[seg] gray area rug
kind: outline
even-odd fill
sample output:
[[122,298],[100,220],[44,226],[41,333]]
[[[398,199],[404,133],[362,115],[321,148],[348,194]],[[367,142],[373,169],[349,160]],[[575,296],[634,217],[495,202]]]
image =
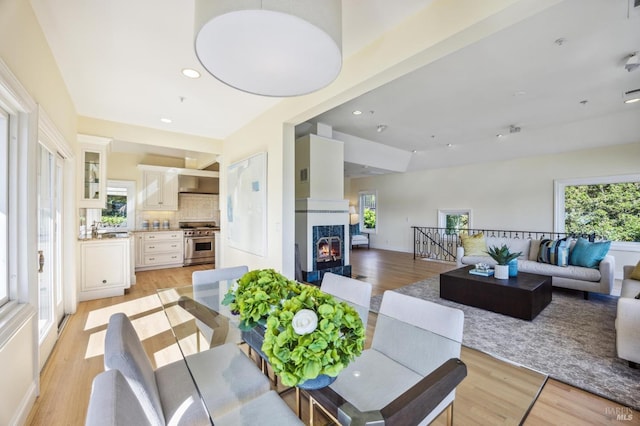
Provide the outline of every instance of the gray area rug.
[[[461,309],[465,315],[463,342],[465,346],[476,349],[497,357],[506,359],[546,374],[553,378],[636,409],[640,411],[640,369],[631,369],[626,362],[616,357],[615,344],[615,321],[617,298],[590,294],[590,300],[584,300],[582,292],[574,292],[554,287],[552,302],[532,321],[526,321],[441,299],[439,295],[439,277],[432,278],[397,289],[397,292]],[[371,298],[371,309],[378,312],[382,295]]]

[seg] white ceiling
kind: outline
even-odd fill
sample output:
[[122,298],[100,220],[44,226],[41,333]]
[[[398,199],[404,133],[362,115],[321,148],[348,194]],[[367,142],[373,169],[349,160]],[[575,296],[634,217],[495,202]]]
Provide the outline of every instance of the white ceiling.
[[[278,102],[280,98],[263,97],[241,92],[223,84],[205,72],[194,54],[194,0],[108,0],[31,0],[34,10],[54,55],[79,115],[212,138],[223,139]],[[432,0],[403,0],[398,3],[381,0],[343,0],[343,56],[348,56],[374,40],[381,34],[429,4]],[[201,72],[202,78],[192,80],[181,75],[182,68],[192,68]],[[164,117],[172,119],[172,124],[164,124],[159,120]]]
[[[548,10],[320,115],[312,120],[332,125],[334,130],[409,151],[414,151],[408,170],[445,167],[491,159],[495,160],[640,141],[640,104],[623,104],[623,92],[640,88],[640,68],[628,73],[624,68],[627,55],[640,50],[640,8],[630,9],[628,0],[568,0]],[[361,176],[381,173],[361,164],[345,164],[346,176]],[[509,133],[510,125],[521,128],[519,133]],[[388,127],[380,134],[376,129],[380,123]],[[358,116],[351,114],[355,109],[364,112]]]
[[[332,125],[338,131],[410,151],[415,150],[408,170],[462,164],[483,159],[496,159],[640,141],[640,104],[625,105],[621,102],[622,92],[640,87],[640,70],[628,73],[623,68],[625,56],[640,49],[640,10],[629,10],[630,0],[567,0],[553,8],[319,116],[316,120]],[[237,91],[217,81],[201,68],[193,51],[193,1],[177,0],[154,1],[30,0],[61,71],[79,115],[200,136],[223,139],[278,102],[279,98],[266,98]],[[432,0],[343,0],[343,55],[347,57],[429,4]],[[370,174],[362,164],[348,164],[346,173],[353,176]],[[202,77],[193,81],[182,76],[180,70],[186,66],[201,71]],[[518,134],[508,134],[509,125],[522,127]],[[374,131],[378,123],[389,126],[382,134]],[[162,116],[174,120],[170,125],[159,122]],[[363,110],[362,116],[351,115],[353,109]],[[560,38],[566,39],[561,45],[553,42]],[[508,135],[498,141],[497,133]]]

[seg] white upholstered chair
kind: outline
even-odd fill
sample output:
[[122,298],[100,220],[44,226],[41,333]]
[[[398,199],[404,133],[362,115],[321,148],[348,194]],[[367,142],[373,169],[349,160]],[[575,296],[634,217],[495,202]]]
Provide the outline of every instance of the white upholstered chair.
[[627,360],[631,368],[639,368],[640,364],[640,280],[633,279],[631,276],[634,269],[634,265],[623,265],[623,280],[621,284],[621,293],[617,305],[617,314],[615,322],[616,332],[616,346],[618,357]]
[[[93,380],[92,387],[85,424],[88,426],[103,426],[124,425],[129,424],[143,426],[151,426],[152,424],[148,419],[138,399],[122,374],[117,370],[109,370],[97,375]],[[201,419],[206,420],[204,411]]]
[[372,285],[366,282],[328,272],[324,274],[320,288],[324,292],[337,297],[347,302],[357,310],[366,329],[371,297]]
[[248,267],[245,265],[240,266],[221,268],[207,270],[195,271],[192,274],[192,283],[194,286],[226,280],[237,279],[241,277],[248,272]]
[[[372,342],[371,348],[365,351],[341,372],[331,387],[340,395],[350,395],[349,401],[360,411],[364,412],[387,406],[398,397],[421,380],[425,376],[449,360],[459,358],[463,331],[464,315],[462,311],[391,291],[386,291],[383,296]],[[452,422],[452,406],[455,396],[455,388],[435,404],[434,408],[421,419],[417,419],[416,423],[428,424],[446,409],[449,422]],[[419,329],[428,330],[440,336],[434,336],[430,333],[421,333]],[[361,391],[368,388],[368,392]]]
[[368,235],[360,232],[359,224],[349,225],[350,233],[350,245],[353,249],[354,246],[365,245],[369,248],[370,244]]
[[[198,271],[192,272],[192,281],[194,300],[217,312],[221,312],[228,308],[220,304],[225,294],[219,294],[218,290],[213,290],[209,284],[222,281],[238,279],[248,272],[248,267],[245,265],[239,266]],[[196,324],[206,342],[212,347],[220,343],[212,328],[206,325],[204,321],[196,319]],[[238,330],[231,328],[224,330],[230,335],[222,337],[222,342],[240,342],[240,334]],[[198,338],[198,344],[201,342]]]
[[[243,354],[236,344],[227,344],[192,355],[154,370],[128,317],[122,313],[116,313],[110,317],[105,340],[105,370],[120,370],[138,400],[149,423],[153,425],[175,424],[180,425],[210,424],[208,411],[216,425],[229,424],[252,424],[256,418],[283,419],[279,423],[274,420],[271,424],[301,424],[296,416],[275,392],[271,391],[269,382],[252,361]],[[193,381],[192,374],[199,384],[197,390]],[[130,408],[135,409],[134,403]]]

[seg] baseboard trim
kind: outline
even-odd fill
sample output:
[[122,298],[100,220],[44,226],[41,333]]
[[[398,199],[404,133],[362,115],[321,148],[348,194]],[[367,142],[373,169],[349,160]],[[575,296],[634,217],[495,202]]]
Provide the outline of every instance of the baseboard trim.
[[13,417],[9,423],[9,425],[14,426],[24,425],[27,423],[27,419],[33,406],[34,406],[37,395],[36,391],[37,387],[35,382],[32,382],[24,396]]

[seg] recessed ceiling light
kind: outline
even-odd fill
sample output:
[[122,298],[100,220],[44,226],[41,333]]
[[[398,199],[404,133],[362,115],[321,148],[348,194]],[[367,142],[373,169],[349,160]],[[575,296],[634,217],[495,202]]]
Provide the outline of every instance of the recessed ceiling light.
[[377,132],[380,133],[384,131],[385,129],[386,131],[387,125],[383,124],[379,124],[376,129]]
[[499,138],[503,138],[504,135],[499,133],[500,134],[496,134],[496,137]]
[[453,147],[454,146],[450,143],[448,143],[447,146],[449,148]]
[[196,79],[200,77],[201,75],[198,71],[190,68],[185,68],[181,71],[183,75],[189,78]]
[[351,113],[354,115],[361,115],[362,113],[363,112],[359,110],[355,110]]
[[412,153],[416,153],[418,151],[414,149],[413,151],[412,149]]
[[170,123],[172,123],[172,120],[169,118],[164,118],[164,117],[160,119],[161,122],[169,124]]

